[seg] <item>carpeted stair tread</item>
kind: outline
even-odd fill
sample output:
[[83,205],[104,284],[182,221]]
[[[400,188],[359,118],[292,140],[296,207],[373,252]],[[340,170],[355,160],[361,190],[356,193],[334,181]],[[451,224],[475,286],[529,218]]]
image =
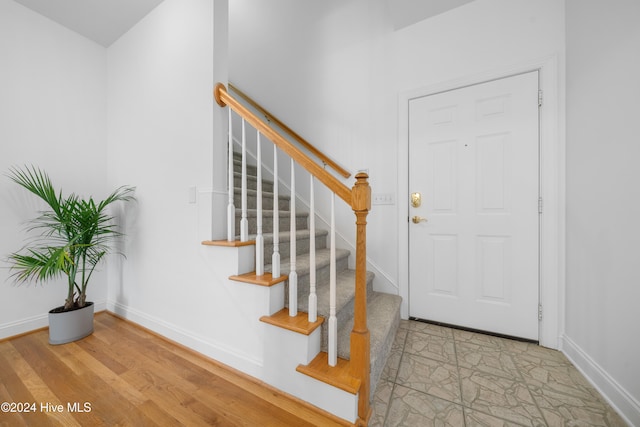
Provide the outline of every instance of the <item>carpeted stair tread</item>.
[[[273,210],[264,210],[262,215],[263,233],[271,233],[273,230]],[[253,234],[257,233],[257,209],[247,209],[248,233]],[[289,230],[291,218],[289,211],[279,211],[278,225],[280,230]],[[296,229],[308,229],[308,213],[304,212],[296,212],[295,219],[296,225]],[[236,208],[235,217],[235,227],[236,233],[240,233],[240,225],[242,217],[242,213],[241,209]]]
[[[346,269],[336,274],[336,313],[340,314],[343,309],[352,301],[355,295],[355,270]],[[316,287],[317,301],[317,314],[329,318],[330,287],[329,283],[321,283]],[[304,298],[299,298],[298,307],[300,311],[308,312],[308,292],[306,292]],[[367,272],[366,280],[368,284],[372,283],[374,276],[372,272]]]
[[[247,218],[257,218],[257,209],[251,209],[247,208]],[[273,210],[263,210],[263,223],[267,223],[264,219],[268,217],[271,218],[273,217]],[[279,210],[279,218],[286,218],[290,217],[290,210]],[[241,217],[242,213],[242,209],[236,205],[235,217]],[[307,217],[309,213],[305,212],[296,211],[296,217]]]
[[[311,233],[309,229],[303,229],[301,230],[296,230],[296,234],[297,240],[308,239]],[[280,231],[278,235],[280,243],[290,241],[290,231]],[[315,236],[316,234],[316,239],[328,235],[328,231],[323,229],[316,229]],[[264,233],[263,236],[265,243],[269,242],[273,242],[273,233]]]
[[[400,296],[379,292],[373,292],[367,303],[367,324],[370,334],[370,373],[371,390],[374,390],[380,378],[391,349],[400,318],[400,306],[402,300]],[[353,317],[349,321],[339,324],[338,334],[338,358],[350,359],[350,335],[353,328]]]
[[[381,341],[385,336],[387,331],[393,327],[393,318],[398,315],[401,301],[401,297],[395,295],[374,291],[368,300],[367,307],[367,322],[370,333],[372,361],[376,352],[376,346],[383,344]],[[350,357],[349,351],[350,335],[353,328],[353,319],[339,326],[338,335],[338,356],[347,359]]]
[[[281,245],[290,243],[290,231],[279,231],[278,236],[279,244]],[[303,229],[299,230],[296,230],[296,237],[297,241],[304,240],[308,240],[311,233],[309,229]],[[273,233],[263,233],[263,238],[265,245],[273,243]],[[328,231],[321,229],[317,229],[315,233],[316,237],[316,241],[328,235]],[[249,234],[249,240],[255,240],[257,234]],[[304,248],[308,252],[308,246]],[[298,243],[297,246],[301,246]]]
[[[303,255],[309,252],[311,231],[307,229],[296,230],[296,252],[298,256]],[[281,260],[290,257],[290,231],[279,231],[279,251],[281,256]],[[264,241],[265,263],[271,263],[273,251],[273,233],[264,233],[263,236]],[[315,245],[317,250],[326,248],[328,230],[317,229],[315,235]],[[249,233],[248,240],[255,240],[257,235]],[[239,235],[235,238],[240,239]]]
[[[247,189],[247,209],[256,209],[257,205],[257,190],[253,189]],[[263,201],[263,211],[269,210],[273,210],[273,192],[262,191]],[[287,195],[279,195],[278,209],[281,211],[289,211],[290,197]],[[241,208],[242,202],[241,203],[242,196],[240,188],[234,188],[234,204],[236,208]]]
[[[257,188],[257,177],[252,175],[247,175],[247,189],[251,189],[256,190]],[[234,171],[234,189],[236,188],[241,189],[242,185],[242,173],[238,171]],[[262,179],[262,190],[268,192],[273,192],[273,182],[265,179]]]
[[[309,274],[310,268],[310,258],[309,253],[296,256],[296,270],[298,277]],[[330,249],[326,248],[324,249],[320,249],[316,251],[316,270],[320,270],[321,268],[329,266],[330,262]],[[288,258],[281,258],[281,274],[288,274],[290,270],[290,259]],[[350,251],[343,249],[336,249],[336,260],[344,260],[350,256]],[[265,265],[265,271],[272,271],[270,263],[269,265]]]

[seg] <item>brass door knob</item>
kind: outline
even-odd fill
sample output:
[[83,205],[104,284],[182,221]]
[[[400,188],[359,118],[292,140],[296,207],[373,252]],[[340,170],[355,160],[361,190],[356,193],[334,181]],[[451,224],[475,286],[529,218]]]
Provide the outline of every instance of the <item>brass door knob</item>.
[[413,223],[417,224],[423,221],[426,222],[427,222],[427,219],[419,216],[414,216],[412,219]]

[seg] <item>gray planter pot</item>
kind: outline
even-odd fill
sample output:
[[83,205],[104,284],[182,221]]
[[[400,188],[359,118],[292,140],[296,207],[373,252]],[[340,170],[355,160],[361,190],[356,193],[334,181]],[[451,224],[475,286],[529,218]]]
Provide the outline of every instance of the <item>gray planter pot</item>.
[[58,309],[51,310],[48,315],[49,321],[49,343],[53,345],[63,344],[79,340],[93,333],[93,329],[94,306],[93,302],[89,302],[82,308],[64,312],[56,312]]

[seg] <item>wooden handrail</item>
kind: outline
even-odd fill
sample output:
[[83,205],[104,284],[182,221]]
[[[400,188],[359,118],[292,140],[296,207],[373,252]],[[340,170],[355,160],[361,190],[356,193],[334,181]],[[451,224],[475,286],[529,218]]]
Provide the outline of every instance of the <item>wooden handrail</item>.
[[307,141],[297,133],[260,105],[232,84],[229,82],[229,87],[249,104],[265,116],[267,120],[274,123],[287,133],[301,145],[324,163],[333,169],[339,174],[345,178],[349,178],[351,174]]
[[214,97],[217,103],[221,106],[228,106],[269,139],[279,148],[293,159],[319,180],[333,192],[346,202],[350,206],[352,205],[350,189],[322,167],[311,159],[297,147],[273,129],[267,125],[253,113],[245,107],[228,93],[225,86],[221,83],[217,83],[214,89]]

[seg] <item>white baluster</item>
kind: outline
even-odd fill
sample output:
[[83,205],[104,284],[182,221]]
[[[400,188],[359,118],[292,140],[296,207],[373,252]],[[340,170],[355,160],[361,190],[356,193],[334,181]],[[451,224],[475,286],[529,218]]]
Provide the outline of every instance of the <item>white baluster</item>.
[[273,206],[273,243],[272,266],[272,278],[277,278],[281,276],[280,267],[279,238],[279,207],[278,184],[279,179],[278,176],[278,163],[277,148],[274,144],[273,149],[273,195],[274,199]]
[[328,334],[328,362],[331,367],[336,366],[337,362],[337,329],[336,306],[336,264],[335,255],[336,251],[335,244],[335,193],[332,193],[331,198],[331,220],[330,243],[330,304],[329,311]]
[[242,213],[240,225],[240,239],[243,243],[248,240],[248,230],[247,207],[247,182],[246,159],[246,128],[245,121],[243,118],[242,123],[242,156],[241,199]]
[[293,159],[291,159],[291,183],[290,218],[290,272],[288,277],[289,287],[289,316],[297,316],[297,283],[296,260],[296,210],[295,179],[295,164]]
[[309,255],[310,257],[310,290],[308,306],[308,322],[317,322],[317,305],[316,282],[316,259],[315,226],[315,212],[314,189],[314,179],[312,174],[310,177],[310,210],[309,219],[310,241]]
[[233,150],[232,118],[232,111],[229,107],[228,130],[228,197],[227,220],[227,240],[231,242],[235,240],[235,217],[234,194],[234,173]]
[[262,171],[261,148],[261,135],[259,131],[257,131],[257,204],[256,208],[257,212],[257,225],[256,248],[256,275],[261,276],[264,274],[264,247],[263,228],[262,205]]

